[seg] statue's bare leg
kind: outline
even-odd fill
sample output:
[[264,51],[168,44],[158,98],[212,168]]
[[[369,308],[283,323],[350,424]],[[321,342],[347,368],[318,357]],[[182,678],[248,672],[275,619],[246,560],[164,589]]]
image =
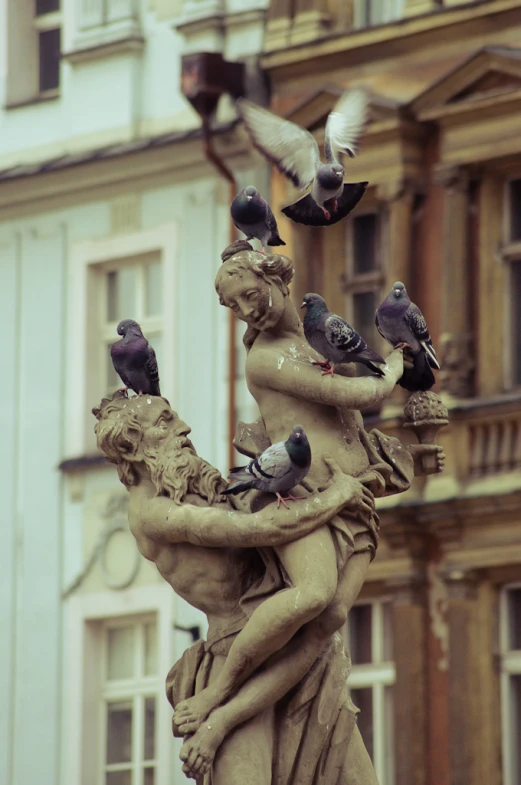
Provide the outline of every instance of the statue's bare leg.
[[179,729],[183,734],[194,733],[183,745],[182,755],[186,755],[193,747],[197,747],[197,753],[206,763],[204,770],[209,768],[222,741],[234,728],[280,700],[289,690],[303,678],[323,650],[340,621],[344,620],[357,597],[365,579],[371,556],[368,551],[352,555],[342,573],[338,591],[344,604],[341,609],[337,604],[337,594],[330,607],[315,620],[309,623],[297,640],[290,642],[283,651],[270,659],[263,670],[250,679],[229,702],[212,711],[204,723],[190,722],[181,725]]
[[252,615],[233,643],[222,671],[217,681],[193,697],[182,702],[175,708],[174,721],[179,726],[188,723],[198,726],[208,716],[211,711],[221,704],[270,656],[281,649],[303,625],[315,618],[328,606],[334,596],[337,586],[336,553],[329,529],[325,526],[303,538],[276,549],[279,557],[292,581],[293,588],[278,592],[262,602]]
[[358,726],[355,725],[348,747],[342,770],[336,785],[378,785],[378,781],[376,775],[372,762],[362,739]]

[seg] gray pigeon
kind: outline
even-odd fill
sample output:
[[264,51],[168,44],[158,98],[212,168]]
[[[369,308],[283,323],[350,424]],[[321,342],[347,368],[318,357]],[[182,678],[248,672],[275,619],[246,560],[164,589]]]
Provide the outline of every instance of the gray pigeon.
[[254,186],[248,186],[238,194],[232,202],[230,210],[235,226],[246,235],[247,240],[254,238],[259,239],[265,252],[267,246],[282,246],[286,243],[280,238],[275,217],[269,205],[262,197]]
[[363,364],[379,376],[383,375],[383,370],[378,364],[385,365],[385,360],[367,346],[364,340],[343,318],[330,312],[324,299],[319,294],[309,293],[303,297],[302,308],[307,308],[303,324],[305,336],[312,347],[326,359],[325,363],[319,362],[313,363],[323,367],[323,374],[333,376],[335,364],[355,362]]
[[344,169],[338,158],[341,152],[353,157],[357,154],[357,141],[366,123],[368,98],[367,94],[362,88],[345,91],[326,121],[324,149],[327,163],[322,165],[318,144],[310,132],[289,121],[283,119],[245,99],[238,99],[237,104],[238,111],[256,148],[303,192],[311,186],[311,193],[302,196],[294,203],[284,208],[282,212],[293,221],[313,226],[327,226],[340,221],[355,207],[365,192],[367,182],[344,184]]
[[399,382],[400,386],[411,392],[430,390],[436,381],[431,368],[439,370],[440,365],[433,347],[426,322],[420,310],[409,298],[404,284],[400,282],[395,282],[390,293],[376,311],[375,323],[380,333],[388,342],[394,346],[408,349],[413,357],[414,368],[404,369],[404,373]]
[[231,469],[231,484],[224,490],[225,494],[237,494],[250,489],[255,489],[266,492],[275,493],[277,498],[277,508],[282,504],[287,507],[286,500],[299,498],[287,493],[293,488],[300,484],[307,474],[311,464],[311,450],[306,434],[301,426],[296,425],[286,442],[279,442],[269,447],[259,456],[250,462],[248,466]]
[[159,376],[155,352],[144,336],[138,323],[132,320],[123,320],[118,324],[117,331],[123,338],[111,346],[111,356],[114,367],[127,389],[131,389],[139,395],[144,394],[160,396]]

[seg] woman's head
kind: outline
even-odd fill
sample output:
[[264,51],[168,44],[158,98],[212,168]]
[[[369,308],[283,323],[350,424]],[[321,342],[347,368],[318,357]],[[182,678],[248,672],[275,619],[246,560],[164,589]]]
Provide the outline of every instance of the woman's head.
[[266,256],[253,250],[247,242],[241,241],[228,247],[222,254],[223,263],[216,276],[215,285],[221,304],[233,310],[237,317],[248,324],[256,332],[268,330],[277,324],[284,312],[286,298],[290,292],[288,286],[294,274],[293,263],[286,257],[279,255]]

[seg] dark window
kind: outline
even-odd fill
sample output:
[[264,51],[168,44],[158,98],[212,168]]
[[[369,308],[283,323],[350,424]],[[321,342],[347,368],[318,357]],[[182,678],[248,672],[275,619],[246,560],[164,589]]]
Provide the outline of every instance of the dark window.
[[373,691],[371,687],[354,689],[350,691],[353,702],[358,709],[360,709],[360,713],[357,718],[357,724],[363,740],[370,757],[374,759],[374,748],[373,739],[374,735],[373,728]]
[[509,635],[508,648],[511,650],[521,650],[521,587],[509,590],[507,595],[508,599],[508,619]]
[[36,0],[36,16],[40,16],[49,13],[55,12],[60,10],[60,0]]
[[348,615],[349,645],[353,665],[372,663],[372,604],[354,605]]
[[515,385],[521,385],[521,261],[512,262],[512,300],[511,304],[512,318],[512,349],[513,371],[513,381]]
[[353,245],[354,267],[353,271],[355,275],[371,272],[377,269],[378,222],[378,216],[375,214],[368,214],[355,217],[353,220]]
[[509,198],[510,220],[510,242],[521,241],[521,179],[517,179],[509,182]]
[[358,293],[353,295],[354,326],[368,344],[374,339],[375,326],[374,322],[376,307],[376,300],[374,292]]
[[60,66],[60,29],[45,30],[39,33],[39,88],[41,93],[47,91],[59,88]]

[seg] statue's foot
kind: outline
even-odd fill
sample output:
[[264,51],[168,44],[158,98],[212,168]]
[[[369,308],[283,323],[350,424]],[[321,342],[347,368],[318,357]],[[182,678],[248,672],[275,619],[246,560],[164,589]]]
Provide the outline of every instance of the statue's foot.
[[202,778],[211,768],[217,751],[226,736],[227,730],[225,724],[219,720],[219,710],[210,714],[204,725],[200,726],[196,733],[185,740],[180,753],[180,759],[184,761],[183,772],[189,777],[196,779]]
[[[218,706],[221,701],[218,695],[210,688],[206,688],[192,697],[181,702],[175,707],[174,718],[174,722],[183,734],[194,732],[208,716],[212,710]],[[190,729],[186,727],[188,725]]]

